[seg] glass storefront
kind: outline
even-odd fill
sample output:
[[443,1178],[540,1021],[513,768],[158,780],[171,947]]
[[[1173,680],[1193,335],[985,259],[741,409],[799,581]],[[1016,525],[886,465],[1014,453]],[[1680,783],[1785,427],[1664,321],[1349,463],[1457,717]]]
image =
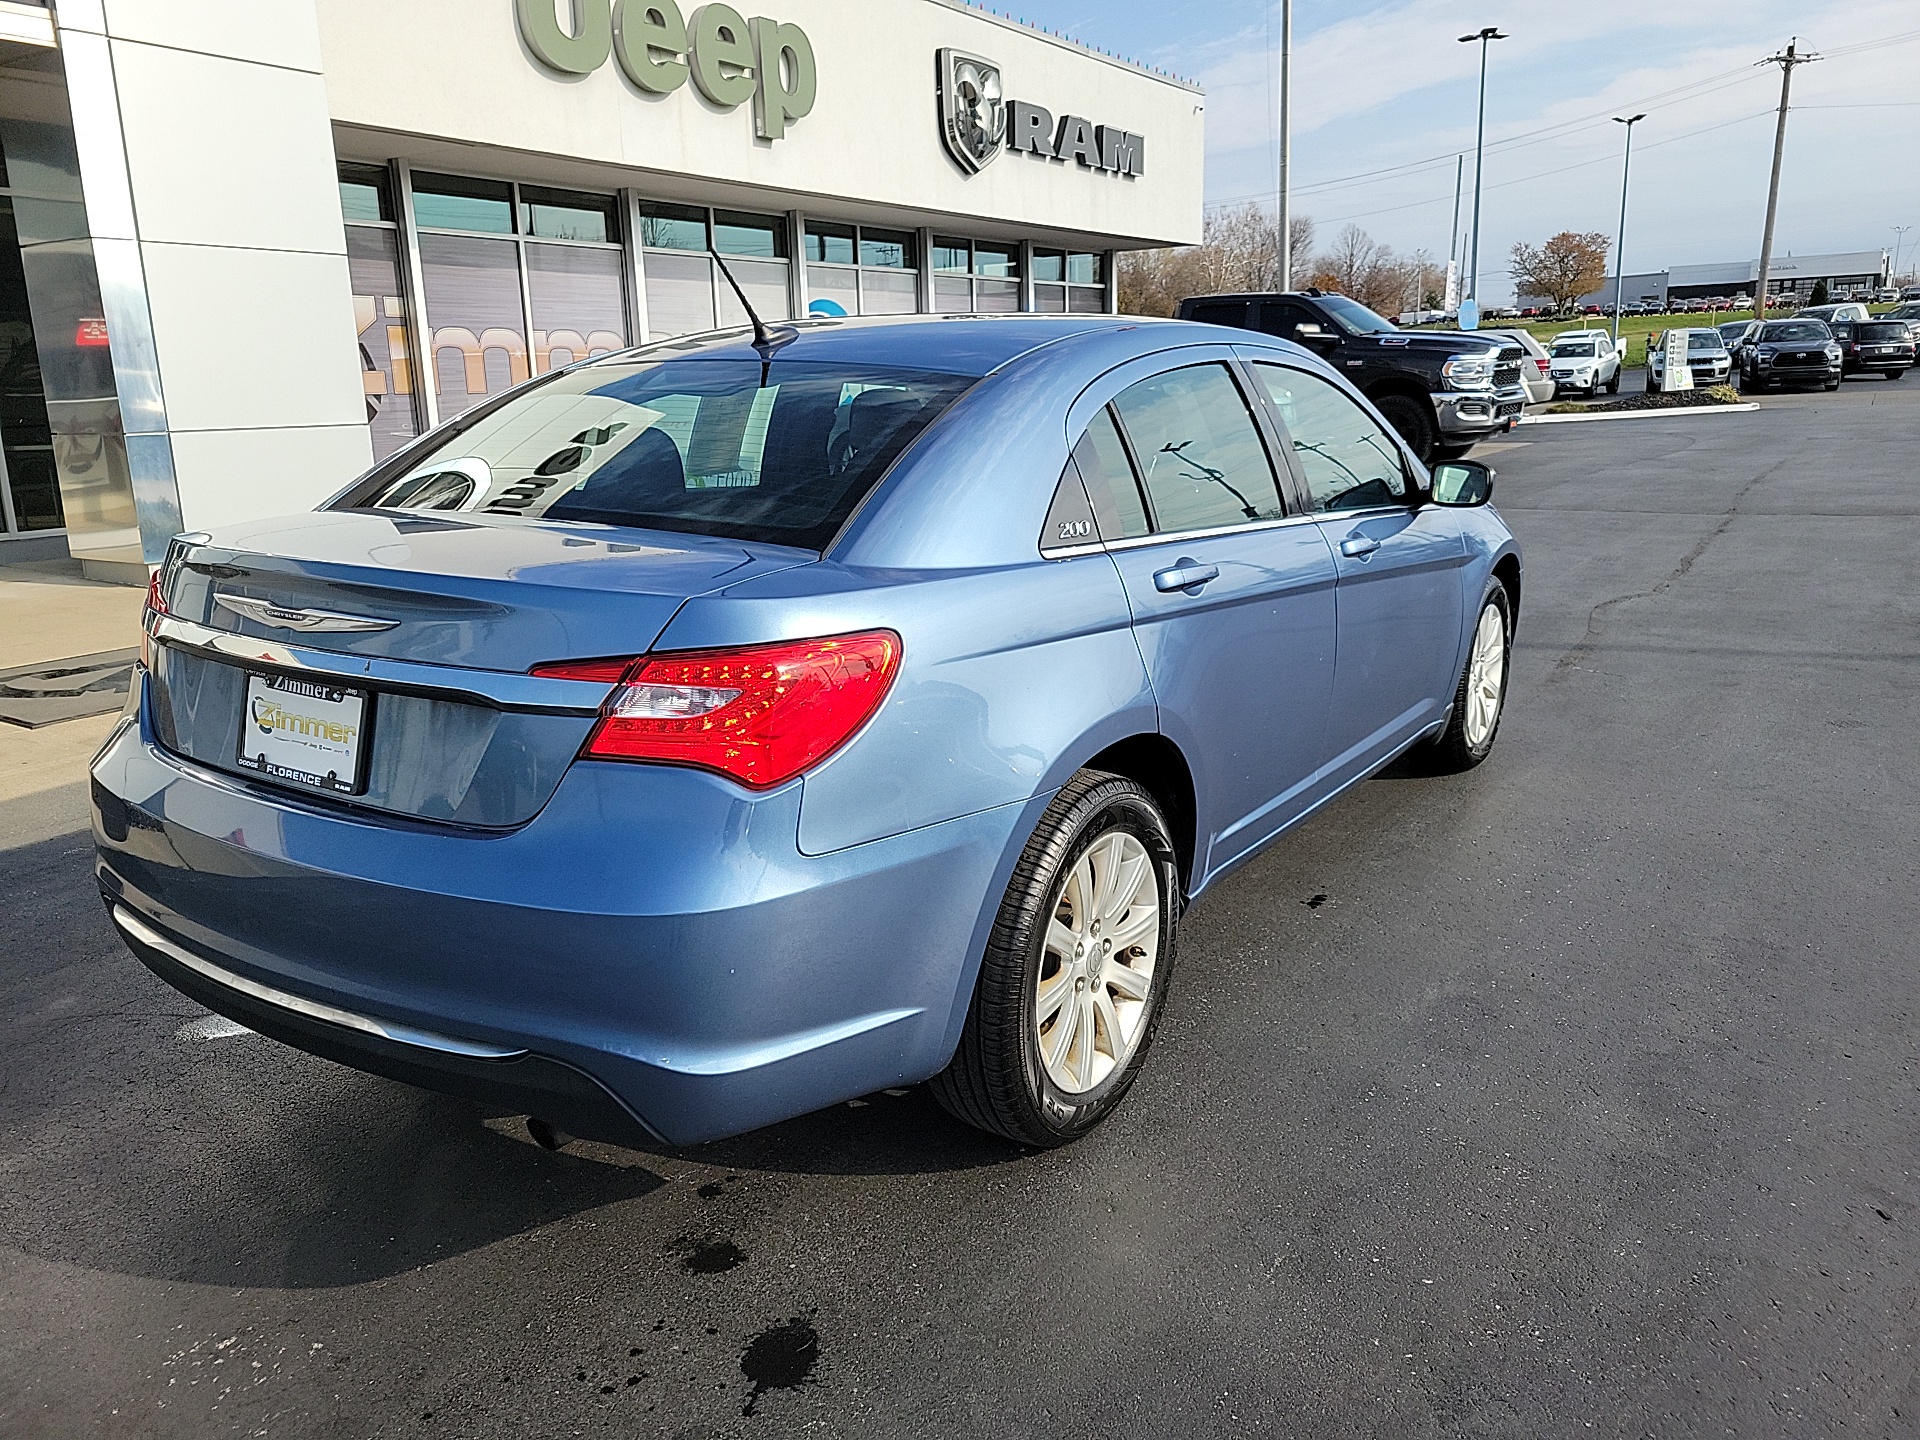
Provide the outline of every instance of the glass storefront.
[[556,190],[498,181],[416,172],[412,185],[424,315],[439,417],[446,420],[528,377],[587,356],[621,349],[630,343],[617,198],[612,196]]
[[406,215],[388,166],[350,163],[338,167],[368,416],[376,457],[387,456],[417,434],[425,417],[416,390],[423,348],[439,419],[445,420],[529,377],[635,341],[628,287],[640,275],[647,338],[658,340],[746,324],[746,316],[713,251],[764,321],[793,318],[793,265],[803,265],[808,312],[816,316],[913,314],[922,308],[922,272],[930,270],[935,313],[1012,313],[1029,302],[1035,311],[1097,313],[1107,308],[1108,256],[941,235],[926,243],[918,231],[809,218],[798,237],[788,216],[640,198],[631,235],[620,197],[416,170],[411,178],[412,235],[422,315],[410,317]]

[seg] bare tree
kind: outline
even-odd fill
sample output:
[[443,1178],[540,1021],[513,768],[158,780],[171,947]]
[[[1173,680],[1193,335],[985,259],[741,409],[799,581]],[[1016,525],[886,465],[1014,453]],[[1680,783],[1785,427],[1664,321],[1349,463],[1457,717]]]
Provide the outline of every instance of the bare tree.
[[[1207,216],[1201,244],[1197,246],[1123,253],[1118,272],[1120,309],[1128,314],[1171,315],[1183,297],[1201,294],[1276,290],[1279,283],[1278,226],[1273,216],[1253,203]],[[1314,239],[1314,224],[1309,216],[1293,216],[1290,225],[1296,276],[1306,271]]]
[[1582,296],[1599,289],[1605,282],[1611,241],[1607,234],[1562,232],[1551,237],[1537,248],[1518,242],[1512,247],[1510,271],[1519,295],[1548,297],[1561,310],[1569,307]]

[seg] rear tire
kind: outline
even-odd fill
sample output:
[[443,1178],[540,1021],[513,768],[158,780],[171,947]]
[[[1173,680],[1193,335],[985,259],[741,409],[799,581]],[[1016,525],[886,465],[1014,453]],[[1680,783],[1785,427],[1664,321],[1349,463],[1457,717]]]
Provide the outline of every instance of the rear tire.
[[1374,401],[1379,412],[1400,435],[1423,465],[1431,464],[1439,442],[1438,429],[1430,402],[1416,400],[1406,395],[1388,395]]
[[1452,710],[1446,729],[1431,743],[1426,757],[1432,770],[1445,773],[1462,772],[1480,764],[1491,751],[1503,715],[1508,683],[1512,637],[1511,603],[1504,584],[1495,579],[1485,595],[1469,647],[1469,652],[1456,688]]
[[1145,1062],[1174,963],[1180,887],[1171,832],[1153,796],[1129,778],[1081,770],[1056,794],[1018,860],[990,934],[958,1048],[948,1066],[929,1083],[932,1094],[956,1119],[1020,1143],[1046,1148],[1066,1144],[1089,1131],[1117,1106]]
[[1886,372],[1886,378],[1890,381],[1896,381],[1900,379],[1905,372],[1903,368]]

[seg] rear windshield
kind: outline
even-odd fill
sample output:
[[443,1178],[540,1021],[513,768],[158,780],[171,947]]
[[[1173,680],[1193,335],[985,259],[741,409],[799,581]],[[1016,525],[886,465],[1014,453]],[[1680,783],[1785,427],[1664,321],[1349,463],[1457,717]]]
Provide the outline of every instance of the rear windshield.
[[1907,327],[1899,323],[1870,323],[1856,325],[1857,338],[1867,342],[1905,341],[1910,336]]
[[1766,325],[1760,336],[1763,341],[1789,343],[1823,343],[1831,338],[1831,334],[1825,325],[1819,322],[1801,321]]
[[662,363],[606,362],[572,371],[517,397],[450,438],[401,475],[349,493],[336,507],[483,513],[655,529],[822,549],[891,464],[923,429],[973,383],[972,378],[931,372],[777,360],[763,367],[759,361],[681,360]]

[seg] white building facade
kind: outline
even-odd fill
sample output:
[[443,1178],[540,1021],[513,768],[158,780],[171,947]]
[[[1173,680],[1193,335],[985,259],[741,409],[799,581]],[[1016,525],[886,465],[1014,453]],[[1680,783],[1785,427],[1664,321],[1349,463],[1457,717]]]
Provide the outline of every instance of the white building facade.
[[1117,252],[1200,239],[1203,99],[1196,87],[950,0],[764,0],[765,7],[633,0],[60,0],[51,8],[0,1],[0,222],[0,372],[14,377],[0,421],[0,556],[71,552],[95,575],[140,579],[172,533],[312,507],[416,434],[523,379],[590,354],[743,322],[727,271],[765,320],[812,315],[1114,310]]

